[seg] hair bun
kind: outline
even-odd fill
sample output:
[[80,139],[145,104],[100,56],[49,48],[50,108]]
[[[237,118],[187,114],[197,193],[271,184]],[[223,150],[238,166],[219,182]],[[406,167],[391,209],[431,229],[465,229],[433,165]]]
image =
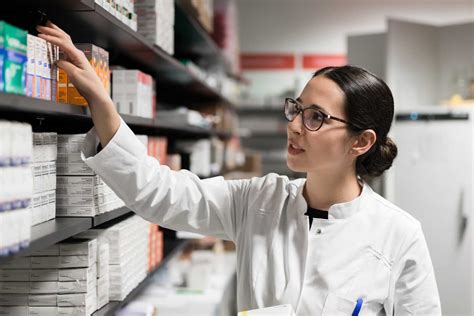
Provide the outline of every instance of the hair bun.
[[396,145],[390,137],[386,137],[384,141],[380,143],[371,151],[360,157],[357,161],[357,167],[360,176],[372,178],[370,177],[376,177],[380,176],[383,172],[391,167],[394,159],[397,157],[398,150]]

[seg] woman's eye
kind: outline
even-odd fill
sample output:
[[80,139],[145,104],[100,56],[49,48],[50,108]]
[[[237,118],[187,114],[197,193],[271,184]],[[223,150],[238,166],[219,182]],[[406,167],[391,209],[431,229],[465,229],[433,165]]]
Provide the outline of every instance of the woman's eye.
[[311,119],[317,121],[322,121],[323,119],[323,115],[322,117],[321,113],[317,112],[314,111],[311,116]]

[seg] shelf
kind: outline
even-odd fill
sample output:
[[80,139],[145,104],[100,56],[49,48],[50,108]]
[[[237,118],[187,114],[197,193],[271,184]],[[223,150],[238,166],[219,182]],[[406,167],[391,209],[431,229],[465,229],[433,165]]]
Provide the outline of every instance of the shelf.
[[59,217],[32,227],[30,245],[26,248],[10,256],[0,257],[0,264],[9,261],[14,258],[30,255],[34,252],[40,250],[85,231],[91,228],[116,219],[128,214],[132,214],[131,210],[125,207],[94,217]]
[[188,240],[164,240],[164,248],[163,259],[157,268],[147,275],[147,276],[135,289],[131,291],[123,301],[114,301],[109,303],[103,307],[91,315],[95,316],[112,316],[120,309],[130,302],[151,282],[154,275],[158,273],[161,269],[165,267],[171,258],[175,257],[175,255],[179,254],[188,243]]
[[126,207],[123,207],[116,210],[102,214],[96,216],[91,218],[92,220],[92,226],[94,227],[105,223],[110,221],[121,217],[125,215],[133,213],[132,212],[132,211]]
[[36,251],[40,250],[87,230],[92,227],[92,222],[91,218],[79,218],[57,218],[37,225],[32,227],[30,246],[18,252],[11,256],[4,257],[0,257],[0,264],[11,260],[18,257],[29,255]]
[[179,0],[175,1],[175,47],[176,55],[182,58],[188,58],[194,61],[198,64],[211,62],[215,65],[219,66],[225,70],[231,77],[237,77],[231,73],[229,63],[216,43],[209,33],[195,17],[191,13],[189,8]]
[[280,115],[284,121],[284,118],[285,120],[283,106],[279,107],[267,107],[259,106],[261,107],[253,106],[251,107],[241,107],[237,108],[237,111],[238,115],[270,115]]
[[[12,94],[0,93],[0,119],[9,119],[29,122],[32,124],[35,131],[52,131],[60,133],[86,133],[93,125],[89,110],[87,107],[78,106],[21,96]],[[129,115],[121,114],[122,118],[132,129],[135,133],[140,134],[168,136],[175,138],[209,138],[214,132],[208,129],[192,126],[184,126],[176,127],[175,125],[165,122],[159,122],[155,119],[146,118]]]
[[12,22],[19,27],[33,31],[35,22],[30,15],[24,14],[28,9],[34,10],[40,9],[47,14],[50,19],[66,31],[76,43],[93,43],[109,51],[110,64],[117,64],[132,69],[136,68],[150,74],[155,78],[158,89],[158,101],[173,104],[191,103],[198,104],[213,102],[221,102],[225,104],[232,103],[218,91],[196,76],[176,59],[158,47],[149,42],[137,32],[134,31],[111,14],[91,0],[81,0],[77,1],[69,0],[18,0],[9,2],[2,6],[0,17]]

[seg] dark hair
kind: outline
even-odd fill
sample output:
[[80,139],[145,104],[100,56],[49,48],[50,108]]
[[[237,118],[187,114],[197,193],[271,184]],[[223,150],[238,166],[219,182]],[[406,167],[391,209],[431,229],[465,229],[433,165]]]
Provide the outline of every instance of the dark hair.
[[317,76],[323,76],[331,80],[337,84],[344,93],[345,97],[345,104],[344,106],[347,120],[355,125],[363,128],[362,130],[349,125],[349,131],[355,135],[361,134],[365,129],[371,129],[375,131],[377,138],[376,142],[369,151],[357,158],[356,165],[356,173],[364,180],[379,176],[386,170],[390,168],[397,154],[397,146],[387,135],[390,129],[394,114],[394,103],[392,94],[389,88],[385,82],[373,74],[366,70],[358,67],[346,65],[348,66],[322,68],[314,73],[313,78]]

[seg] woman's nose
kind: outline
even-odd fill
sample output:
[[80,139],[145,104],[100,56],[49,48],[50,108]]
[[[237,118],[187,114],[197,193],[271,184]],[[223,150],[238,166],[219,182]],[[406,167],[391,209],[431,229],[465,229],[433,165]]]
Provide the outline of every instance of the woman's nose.
[[288,131],[290,131],[294,133],[301,134],[302,132],[303,127],[302,122],[302,116],[300,112],[295,118],[293,121],[288,122]]

